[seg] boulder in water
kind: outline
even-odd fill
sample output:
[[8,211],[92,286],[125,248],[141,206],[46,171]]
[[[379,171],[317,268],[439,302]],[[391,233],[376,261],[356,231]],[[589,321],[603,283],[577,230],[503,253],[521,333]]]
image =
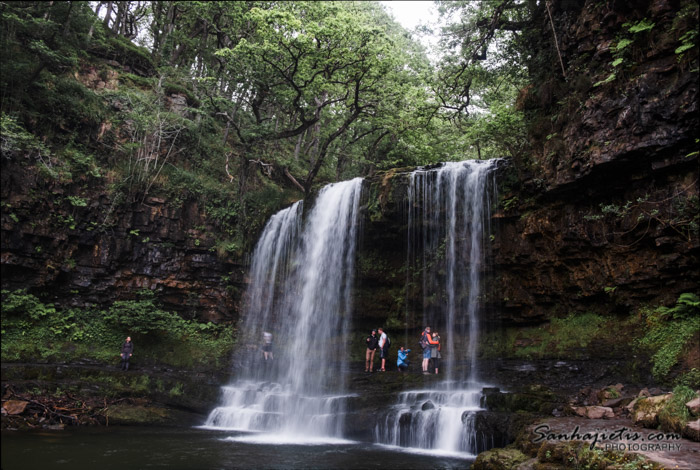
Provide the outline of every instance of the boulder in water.
[[428,400],[422,405],[421,410],[425,411],[428,410],[435,409],[435,407],[434,403],[430,400]]

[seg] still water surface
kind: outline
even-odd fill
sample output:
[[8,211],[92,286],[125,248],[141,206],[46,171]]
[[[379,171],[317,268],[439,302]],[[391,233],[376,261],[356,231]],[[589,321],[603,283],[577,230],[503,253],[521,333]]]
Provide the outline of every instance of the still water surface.
[[111,427],[107,428],[78,428],[52,432],[2,432],[2,470],[46,470],[59,469],[82,470],[132,470],[156,468],[178,470],[257,469],[292,469],[296,468],[327,469],[431,469],[435,468],[454,469],[467,469],[472,461],[451,456],[418,454],[383,446],[366,443],[343,441],[334,444],[320,443],[313,445],[264,444],[249,433],[189,428]]

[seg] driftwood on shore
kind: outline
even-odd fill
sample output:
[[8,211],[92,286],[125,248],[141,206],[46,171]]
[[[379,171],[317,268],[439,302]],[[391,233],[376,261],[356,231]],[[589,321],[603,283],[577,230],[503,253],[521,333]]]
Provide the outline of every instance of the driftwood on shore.
[[109,407],[119,403],[134,401],[129,398],[110,399],[102,397],[83,398],[79,399],[66,392],[61,394],[36,396],[27,392],[21,393],[15,391],[10,387],[6,387],[2,399],[2,417],[3,429],[20,428],[34,428],[38,427],[59,429],[67,425],[71,426],[88,425],[109,425],[109,419],[107,413]]

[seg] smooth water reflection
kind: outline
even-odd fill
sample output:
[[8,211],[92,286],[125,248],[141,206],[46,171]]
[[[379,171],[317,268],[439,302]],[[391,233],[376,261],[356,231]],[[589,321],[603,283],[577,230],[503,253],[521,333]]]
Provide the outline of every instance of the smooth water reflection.
[[82,470],[109,470],[162,468],[175,470],[262,469],[288,469],[292,468],[333,469],[377,468],[388,469],[430,469],[434,468],[467,469],[471,461],[448,456],[416,454],[388,447],[366,443],[299,445],[266,443],[255,439],[255,434],[217,431],[194,428],[113,427],[105,428],[89,428],[85,427],[55,432],[2,432],[2,470],[46,470],[59,469]]

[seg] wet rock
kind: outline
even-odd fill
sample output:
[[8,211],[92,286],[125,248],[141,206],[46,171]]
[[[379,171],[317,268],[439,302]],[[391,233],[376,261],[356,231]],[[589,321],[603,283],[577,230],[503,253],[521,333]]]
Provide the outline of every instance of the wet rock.
[[659,424],[659,417],[658,415],[668,400],[671,398],[672,394],[667,394],[645,398],[641,398],[636,401],[633,407],[632,419],[636,425],[640,425],[647,428],[656,428]]
[[683,430],[682,435],[687,438],[696,442],[700,442],[700,419],[687,423]]
[[583,405],[589,406],[593,405],[597,405],[600,401],[599,394],[600,396],[600,391],[589,387],[582,391],[583,400],[582,401]]
[[606,387],[598,392],[597,397],[600,403],[604,402],[611,399],[615,399],[620,397],[624,387],[621,383],[616,385],[613,385]]
[[138,400],[134,400],[136,404],[125,405],[119,404],[108,407],[106,412],[106,416],[109,424],[132,425],[190,425],[201,424],[201,415],[193,414],[187,411],[151,404],[138,404]]
[[565,415],[565,411],[563,407],[557,407],[559,408],[555,408],[552,412],[552,416],[559,417],[561,417]]
[[[211,321],[235,320],[238,314],[237,299],[226,290],[233,286],[242,293],[245,283],[245,271],[235,260],[216,256],[209,251],[216,230],[208,225],[206,213],[193,201],[185,201],[178,210],[171,207],[172,202],[159,198],[149,198],[145,204],[122,205],[113,209],[114,231],[108,235],[79,224],[74,230],[49,225],[42,217],[47,213],[63,213],[68,209],[76,220],[100,220],[100,214],[108,213],[111,202],[104,189],[96,187],[87,194],[91,203],[77,214],[75,208],[66,209],[50,206],[50,201],[29,195],[31,184],[19,186],[14,182],[30,180],[33,176],[25,169],[3,168],[3,173],[13,174],[13,178],[2,182],[2,198],[13,194],[24,208],[22,215],[29,223],[3,227],[2,269],[3,289],[41,289],[53,294],[52,301],[59,307],[78,307],[90,304],[111,305],[114,301],[134,297],[137,290],[152,289],[168,311],[179,312]],[[36,255],[31,241],[41,236],[44,245],[53,247]],[[65,259],[72,259],[75,264],[71,268],[65,265]],[[201,240],[201,246],[195,246],[193,240]],[[50,270],[46,266],[62,267]],[[231,282],[221,281],[227,276]]]
[[44,425],[43,428],[48,430],[57,431],[66,429],[64,424],[51,424],[49,425]]
[[470,424],[475,433],[475,441],[476,451],[479,452],[495,447],[504,447],[514,442],[518,435],[524,427],[531,423],[534,415],[526,412],[516,413],[481,411],[471,412],[467,411],[462,414],[461,420],[464,424]]
[[637,402],[639,401],[640,397],[638,397],[634,399],[624,407],[624,408],[628,415],[632,415],[634,412],[634,408]]
[[506,392],[485,392],[481,401],[481,406],[486,408],[491,411],[505,411],[516,412],[521,411],[536,412],[546,414],[550,414],[552,410],[563,404],[563,399],[548,388],[535,383],[521,391],[505,393]]
[[505,448],[493,449],[480,453],[475,461],[471,466],[472,470],[508,470],[516,468],[520,464],[529,460],[529,457],[513,446]]
[[628,398],[621,397],[619,398],[613,398],[606,400],[602,403],[602,406],[606,407],[615,408],[619,407],[627,400],[631,400]]
[[700,414],[700,397],[697,397],[692,400],[686,403],[685,405],[689,412],[694,416],[699,416]]
[[425,411],[428,410],[434,409],[435,407],[434,403],[432,401],[428,400],[422,405],[421,410]]
[[573,410],[576,415],[590,419],[610,419],[615,417],[613,409],[609,407],[599,406],[587,406],[583,407],[574,407]]

